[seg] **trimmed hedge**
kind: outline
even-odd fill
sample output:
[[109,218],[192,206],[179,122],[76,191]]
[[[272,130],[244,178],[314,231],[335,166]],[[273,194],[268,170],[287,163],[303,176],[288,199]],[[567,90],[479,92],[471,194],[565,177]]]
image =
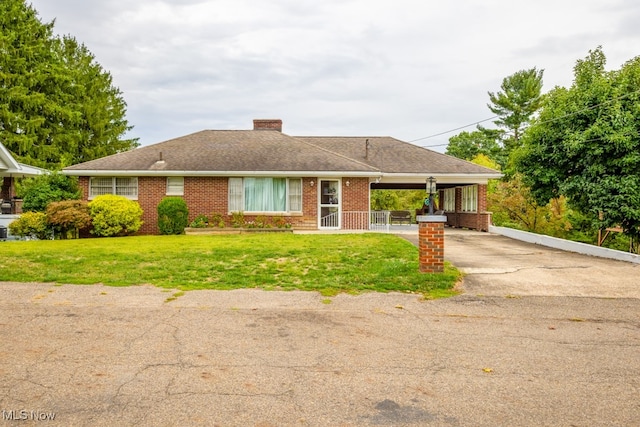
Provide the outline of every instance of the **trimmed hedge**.
[[94,198],[88,205],[93,227],[92,234],[103,237],[122,236],[130,235],[138,231],[142,225],[142,217],[143,211],[139,204],[122,196],[114,195],[104,195]]
[[174,235],[183,234],[188,224],[188,216],[189,214],[186,202],[180,197],[165,197],[158,205],[157,209],[158,217],[158,227],[161,235]]

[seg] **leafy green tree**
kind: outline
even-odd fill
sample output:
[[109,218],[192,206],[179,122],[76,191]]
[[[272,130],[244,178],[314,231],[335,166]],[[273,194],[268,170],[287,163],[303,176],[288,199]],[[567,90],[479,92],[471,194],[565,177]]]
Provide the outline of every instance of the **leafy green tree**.
[[496,180],[490,184],[487,200],[488,210],[492,212],[492,220],[495,225],[510,227],[526,231],[550,235],[557,237],[566,237],[571,228],[571,224],[567,217],[567,207],[565,198],[556,198],[545,204],[539,204],[533,196],[529,188],[523,183],[521,175],[516,174],[509,180]]
[[400,201],[399,196],[397,191],[389,190],[371,190],[371,210],[396,210],[400,209]]
[[570,89],[557,88],[550,92],[538,119],[528,130],[524,139],[524,147],[516,158],[518,167],[525,175],[525,182],[531,186],[533,195],[539,203],[545,203],[552,198],[562,195],[567,196],[572,206],[590,217],[601,228],[619,226],[637,242],[640,230],[640,89],[640,57],[629,60],[620,70],[605,72],[606,58],[601,48],[596,48],[583,60],[579,60],[574,69],[575,79]]
[[543,70],[538,70],[534,68],[527,70],[521,70],[503,79],[500,92],[488,92],[490,103],[486,105],[499,118],[493,122],[500,127],[506,129],[507,133],[503,141],[507,156],[516,148],[520,146],[520,142],[524,129],[541,106],[543,101],[542,88]]
[[19,161],[53,169],[134,148],[137,144],[136,140],[126,140],[121,137],[131,128],[125,118],[126,105],[119,90],[113,86],[111,76],[103,70],[85,46],[79,44],[71,37],[58,38],[53,36],[53,23],[42,23],[39,19],[36,10],[24,0],[3,0],[0,4],[0,130],[0,139]]
[[65,200],[73,200],[81,198],[81,192],[78,186],[77,177],[71,177],[63,175],[60,173],[51,173],[23,180],[20,184],[19,193],[23,200],[23,211],[31,211],[44,212],[49,203]]
[[502,148],[499,143],[502,131],[494,129],[488,129],[478,126],[477,131],[469,132],[464,131],[450,138],[449,143],[446,150],[446,154],[465,160],[470,161],[480,154],[484,155],[493,160],[504,168],[506,161],[506,156]]
[[500,170],[501,166],[487,155],[480,153],[470,160],[472,163],[492,169],[496,170]]

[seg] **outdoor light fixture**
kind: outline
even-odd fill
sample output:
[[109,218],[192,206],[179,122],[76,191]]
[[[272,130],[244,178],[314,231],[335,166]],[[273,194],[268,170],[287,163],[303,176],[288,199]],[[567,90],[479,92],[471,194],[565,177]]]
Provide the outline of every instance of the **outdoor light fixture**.
[[309,185],[312,187],[314,186],[314,182],[315,181],[311,180]]
[[348,179],[346,182],[346,186],[349,187],[350,186],[350,182]]
[[429,195],[429,210],[428,214],[433,216],[433,205],[434,207],[433,194],[435,193],[436,189],[436,179],[432,176],[431,176],[426,180],[427,186],[427,192]]

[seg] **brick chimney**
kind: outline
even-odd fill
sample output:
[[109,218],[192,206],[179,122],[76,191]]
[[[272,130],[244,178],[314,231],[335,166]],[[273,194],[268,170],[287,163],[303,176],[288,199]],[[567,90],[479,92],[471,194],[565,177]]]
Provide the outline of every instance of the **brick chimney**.
[[277,131],[282,132],[282,120],[278,119],[254,119],[253,122],[254,126],[254,130],[273,130]]

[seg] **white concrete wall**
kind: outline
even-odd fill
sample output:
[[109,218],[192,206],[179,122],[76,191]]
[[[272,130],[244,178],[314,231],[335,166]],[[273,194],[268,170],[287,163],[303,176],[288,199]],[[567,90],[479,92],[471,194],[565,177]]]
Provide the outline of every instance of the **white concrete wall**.
[[630,253],[596,246],[557,238],[503,227],[489,226],[489,232],[502,235],[510,238],[562,250],[600,257],[635,263],[640,264],[640,255]]

